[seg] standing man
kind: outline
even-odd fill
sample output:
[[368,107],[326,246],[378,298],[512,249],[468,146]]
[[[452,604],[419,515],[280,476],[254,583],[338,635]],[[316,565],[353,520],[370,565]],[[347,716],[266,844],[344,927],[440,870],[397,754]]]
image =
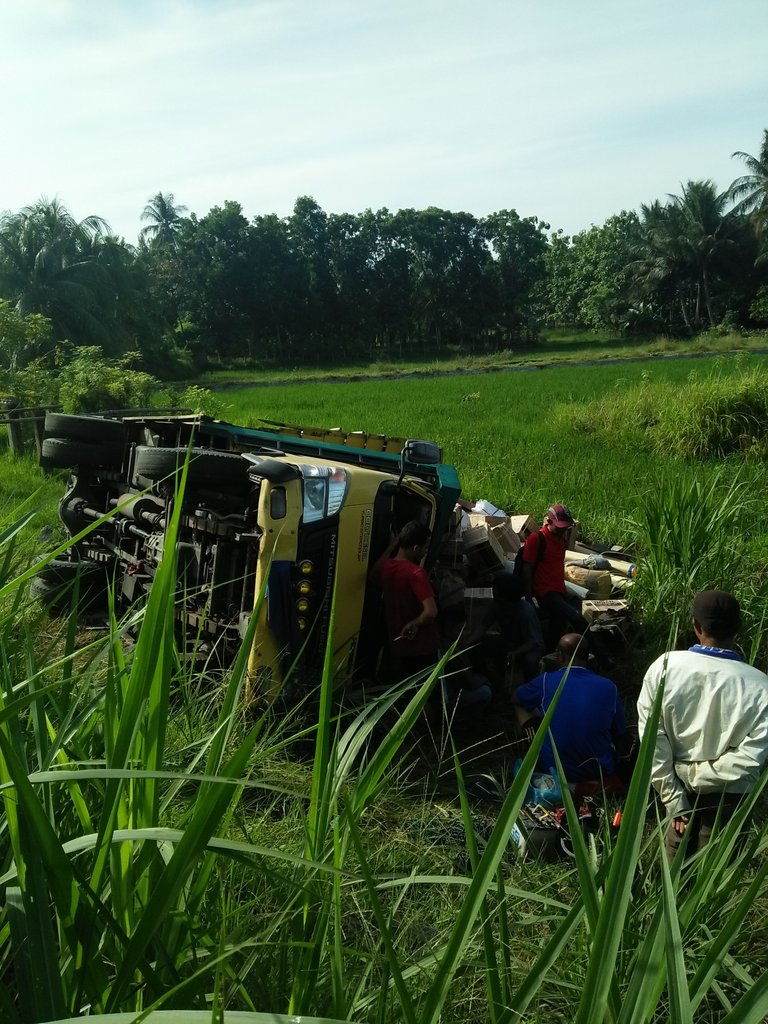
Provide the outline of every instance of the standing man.
[[768,758],[768,676],[744,662],[732,641],[741,624],[739,602],[728,592],[711,590],[698,593],[692,604],[693,627],[698,642],[686,651],[673,651],[659,657],[647,670],[638,702],[639,731],[642,738],[658,686],[664,687],[651,779],[672,821],[665,837],[667,855],[671,861],[686,830],[690,827],[689,848],[692,853],[707,843],[719,808],[723,824],[733,815],[742,797],[754,787]]
[[563,622],[581,635],[588,629],[588,623],[581,614],[579,600],[569,596],[565,584],[565,565],[566,535],[575,522],[568,507],[562,504],[555,504],[548,509],[544,525],[536,532],[526,538],[523,551],[525,597],[530,602],[534,596],[542,613],[558,623],[558,636],[563,634]]
[[615,684],[610,680],[594,673],[587,666],[587,639],[575,633],[568,633],[559,640],[556,653],[559,667],[556,671],[543,673],[517,689],[513,697],[518,724],[524,728],[532,713],[544,716],[564,676],[565,682],[539,756],[539,765],[543,771],[550,771],[555,763],[552,751],[553,743],[560,757],[566,779],[569,783],[590,782],[608,783],[609,788],[620,788],[620,781],[615,777],[616,751],[627,739],[627,728],[623,709]]
[[414,520],[406,524],[370,572],[370,579],[381,587],[383,594],[388,646],[395,681],[403,680],[423,669],[434,665],[438,658],[440,635],[437,624],[437,606],[434,591],[427,574],[420,564],[425,555],[431,533],[423,523]]

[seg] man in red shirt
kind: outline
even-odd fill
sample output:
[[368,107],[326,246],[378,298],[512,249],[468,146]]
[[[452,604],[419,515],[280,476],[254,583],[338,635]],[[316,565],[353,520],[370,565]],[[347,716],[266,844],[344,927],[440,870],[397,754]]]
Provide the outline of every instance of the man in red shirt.
[[379,585],[383,593],[388,645],[394,675],[401,680],[436,663],[440,646],[440,635],[436,621],[438,612],[434,591],[427,574],[420,564],[425,555],[430,536],[429,528],[417,521],[411,521],[404,526],[399,535],[372,569],[370,575],[371,580]]
[[567,531],[575,524],[569,508],[561,503],[549,507],[544,525],[526,539],[523,552],[525,595],[529,602],[535,597],[541,612],[557,623],[558,637],[562,635],[566,626],[581,634],[587,630],[588,624],[581,614],[579,599],[570,597],[566,589],[564,572]]

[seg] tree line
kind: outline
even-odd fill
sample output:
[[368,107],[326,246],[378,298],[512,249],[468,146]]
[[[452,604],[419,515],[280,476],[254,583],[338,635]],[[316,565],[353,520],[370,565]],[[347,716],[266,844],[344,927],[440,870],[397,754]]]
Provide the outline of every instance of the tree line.
[[42,199],[21,211],[0,216],[0,295],[6,313],[0,319],[0,359],[5,367],[50,359],[61,343],[100,347],[109,358],[136,351],[154,372],[171,378],[213,364],[278,362],[284,365],[436,354],[451,348],[488,352],[534,342],[543,328],[561,326],[612,332],[688,334],[712,328],[764,328],[768,323],[768,129],[757,156],[736,152],[746,171],[723,193],[710,181],[689,181],[674,195],[608,218],[605,223],[569,237],[536,217],[521,217],[512,208],[481,217],[436,208],[327,213],[309,196],[298,197],[290,217],[267,214],[247,220],[239,203],[230,200],[199,217],[186,211],[170,193],[156,193],[142,213],[146,223],[135,246],[114,235],[100,216],[77,222],[61,201]]

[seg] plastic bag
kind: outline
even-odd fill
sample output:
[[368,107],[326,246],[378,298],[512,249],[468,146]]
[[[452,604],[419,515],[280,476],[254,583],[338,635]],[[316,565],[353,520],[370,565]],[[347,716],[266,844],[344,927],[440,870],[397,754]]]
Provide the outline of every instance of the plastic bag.
[[531,778],[526,797],[525,803],[552,808],[563,806],[563,797],[559,781],[555,770],[551,768],[549,773],[541,772],[534,772]]

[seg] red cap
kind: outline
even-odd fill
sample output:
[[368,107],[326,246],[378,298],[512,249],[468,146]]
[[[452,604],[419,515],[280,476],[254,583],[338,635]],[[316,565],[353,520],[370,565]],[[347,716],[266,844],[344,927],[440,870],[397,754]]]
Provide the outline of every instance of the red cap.
[[547,521],[559,528],[568,528],[574,525],[574,519],[568,507],[562,504],[555,504],[548,509],[547,516]]

